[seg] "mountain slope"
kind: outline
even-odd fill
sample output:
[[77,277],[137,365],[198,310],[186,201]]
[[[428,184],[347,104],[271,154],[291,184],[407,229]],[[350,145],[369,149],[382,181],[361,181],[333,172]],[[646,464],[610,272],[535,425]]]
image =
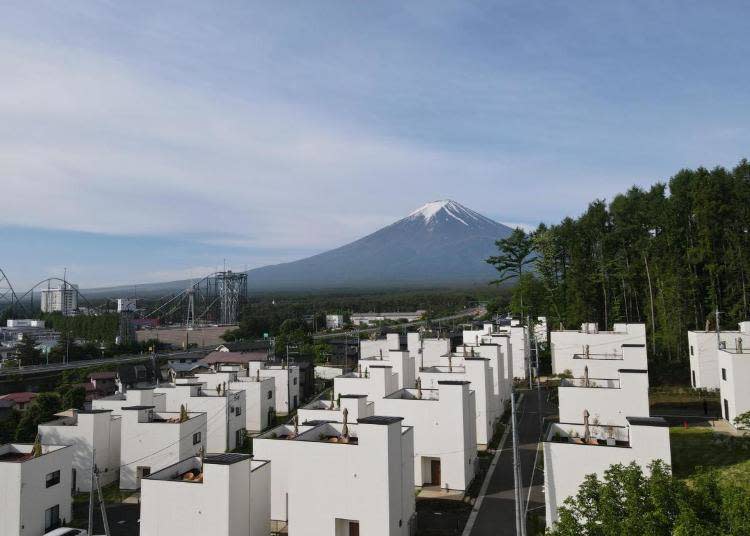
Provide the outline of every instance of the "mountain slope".
[[254,269],[248,272],[249,287],[254,290],[342,288],[392,286],[428,286],[436,284],[463,284],[484,283],[491,280],[496,271],[483,260],[496,252],[495,240],[509,236],[511,229],[453,201],[445,200],[428,203],[402,219],[363,238],[339,248],[297,261]]

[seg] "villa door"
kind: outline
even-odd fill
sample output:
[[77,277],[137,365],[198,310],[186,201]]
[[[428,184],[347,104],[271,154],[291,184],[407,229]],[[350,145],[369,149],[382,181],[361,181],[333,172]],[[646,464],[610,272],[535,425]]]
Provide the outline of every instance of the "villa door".
[[360,533],[359,528],[359,522],[351,521],[349,523],[349,536],[359,536]]
[[431,460],[431,484],[439,486],[441,482],[441,464],[440,460]]

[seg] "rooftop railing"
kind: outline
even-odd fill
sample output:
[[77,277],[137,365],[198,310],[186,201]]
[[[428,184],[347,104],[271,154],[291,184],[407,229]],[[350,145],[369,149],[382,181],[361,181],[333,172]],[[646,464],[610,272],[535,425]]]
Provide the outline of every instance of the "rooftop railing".
[[620,379],[592,378],[563,378],[560,383],[560,387],[598,388],[613,389],[620,389]]

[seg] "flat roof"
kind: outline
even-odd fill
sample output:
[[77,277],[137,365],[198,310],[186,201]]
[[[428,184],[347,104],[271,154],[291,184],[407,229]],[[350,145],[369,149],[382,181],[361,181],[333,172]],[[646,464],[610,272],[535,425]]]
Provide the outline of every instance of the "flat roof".
[[367,398],[367,395],[363,394],[342,394],[341,393],[340,398],[353,398],[351,399],[360,398]]
[[248,454],[236,453],[224,453],[222,454],[212,454],[204,456],[204,463],[220,465],[231,465],[243,461],[250,459],[252,457]]
[[645,347],[645,344],[626,343],[627,344],[622,344],[621,347]]
[[[110,409],[91,409],[89,410],[76,410],[76,413],[80,415],[81,414],[95,414],[111,412],[114,410]],[[123,408],[121,409],[125,409],[127,408]]]
[[440,385],[469,385],[471,381],[459,380],[439,380],[438,383]]
[[358,424],[369,424],[384,425],[388,425],[402,421],[404,417],[382,416],[371,416],[367,417],[357,419]]
[[648,372],[647,370],[643,369],[618,369],[618,372],[625,373],[640,373],[647,374]]
[[123,407],[120,409],[125,410],[138,410],[153,409],[156,407],[152,405],[142,405],[140,406],[133,406]]

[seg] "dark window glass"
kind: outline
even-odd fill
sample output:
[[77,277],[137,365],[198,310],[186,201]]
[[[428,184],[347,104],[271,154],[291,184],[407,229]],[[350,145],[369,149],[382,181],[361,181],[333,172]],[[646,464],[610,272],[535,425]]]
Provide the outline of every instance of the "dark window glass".
[[59,470],[50,473],[46,475],[46,487],[48,488],[53,486],[59,483],[60,481],[60,472]]

